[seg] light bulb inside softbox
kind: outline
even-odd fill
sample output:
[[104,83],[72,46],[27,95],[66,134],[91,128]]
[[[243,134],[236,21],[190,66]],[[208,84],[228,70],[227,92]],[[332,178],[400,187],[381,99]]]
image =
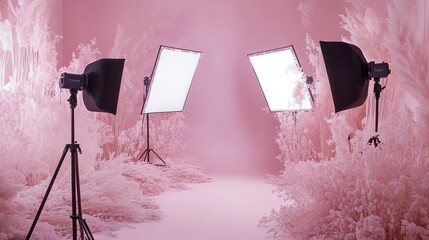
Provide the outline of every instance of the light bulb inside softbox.
[[303,73],[295,52],[293,46],[287,46],[287,47],[261,52],[249,54],[248,56],[263,92],[269,108],[271,112],[294,110],[308,110],[312,109],[312,104],[308,89],[305,84],[306,78]]

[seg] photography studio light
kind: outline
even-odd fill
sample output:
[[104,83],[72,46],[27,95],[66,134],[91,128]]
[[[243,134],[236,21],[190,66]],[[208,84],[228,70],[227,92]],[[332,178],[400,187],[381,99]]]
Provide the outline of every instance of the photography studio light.
[[174,112],[179,112],[183,110],[186,100],[194,75],[197,66],[201,55],[201,52],[177,48],[165,46],[161,45],[159,49],[151,77],[144,77],[145,92],[141,114],[146,114],[146,150],[140,155],[139,160],[144,156],[144,161],[150,163],[150,153],[152,152],[166,165],[165,161],[152,149],[150,148],[149,127],[149,113]]
[[[81,153],[80,145],[75,140],[74,110],[77,105],[77,91],[83,91],[83,98],[86,108],[90,111],[111,113],[116,114],[118,98],[125,59],[101,59],[88,65],[85,69],[83,74],[76,74],[62,73],[59,83],[60,88],[70,89],[70,96],[68,100],[71,111],[71,140],[70,144],[66,144],[61,157],[52,177],[39,208],[28,233],[26,239],[29,240],[36,225],[62,164],[68,151],[71,153],[71,195],[72,215],[70,216],[72,220],[72,234],[73,240],[82,239],[94,239],[90,230],[86,222],[82,216],[82,210],[80,192],[78,160],[78,153]],[[79,225],[79,237],[77,230]]]
[[165,46],[160,46],[156,62],[151,76],[152,76],[149,92],[144,108],[144,113],[177,112],[182,111],[193,79],[194,74],[202,52],[193,51]]
[[292,45],[285,47],[256,53],[248,54],[248,57],[250,61],[271,112],[286,111],[308,110],[312,109],[312,97],[308,87],[304,84],[313,82],[308,80],[303,73],[294,49]]
[[116,112],[118,100],[122,74],[124,63],[124,59],[100,59],[86,66],[83,74],[75,74],[63,73],[59,82],[60,88],[83,90],[83,100],[86,107],[89,111],[111,113],[116,115]]
[[[361,50],[357,46],[343,42],[328,42],[320,41],[320,45],[328,76],[335,108],[335,112],[341,111],[357,107],[364,103],[368,94],[369,80],[374,79],[374,91],[376,102],[376,111],[375,132],[378,132],[378,122],[379,106],[380,92],[384,89],[379,82],[381,78],[387,77],[391,72],[388,63],[376,63],[372,61],[368,63]],[[376,146],[379,141],[377,135],[369,140],[374,142]]]

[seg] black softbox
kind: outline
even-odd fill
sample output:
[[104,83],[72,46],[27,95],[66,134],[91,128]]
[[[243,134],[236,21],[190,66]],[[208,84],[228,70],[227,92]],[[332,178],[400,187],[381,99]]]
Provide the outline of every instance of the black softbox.
[[112,114],[116,114],[117,106],[122,75],[125,59],[100,59],[86,66],[84,73],[92,76],[89,86],[83,92],[83,100],[86,107],[89,111],[100,112],[107,112]]
[[335,107],[335,112],[338,112],[360,106],[364,103],[368,95],[369,73],[368,63],[362,52],[357,46],[343,42],[326,42],[320,41],[320,44],[330,84],[333,99]]

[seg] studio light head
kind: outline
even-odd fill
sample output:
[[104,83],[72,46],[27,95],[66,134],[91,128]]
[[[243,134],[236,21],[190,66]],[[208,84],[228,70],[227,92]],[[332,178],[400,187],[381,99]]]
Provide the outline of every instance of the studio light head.
[[[364,103],[367,97],[369,84],[369,80],[374,79],[374,93],[376,101],[375,132],[378,132],[378,124],[379,104],[380,94],[383,88],[380,83],[380,78],[386,78],[391,72],[388,63],[378,63],[372,62],[368,63],[362,52],[357,46],[343,42],[328,42],[320,41],[321,49],[330,83],[331,91],[335,107],[335,112],[341,111],[360,106]],[[375,141],[375,146],[378,146],[378,135],[369,140],[370,142]]]
[[117,105],[122,75],[125,59],[100,59],[86,66],[83,74],[78,74],[62,73],[59,83],[60,88],[73,89],[83,91],[83,100],[86,107],[89,111],[104,112],[116,114]]
[[333,99],[335,107],[335,112],[341,111],[357,107],[364,103],[368,94],[369,81],[372,77],[376,81],[389,75],[390,71],[388,63],[378,63],[372,62],[368,63],[360,48],[352,44],[341,42],[328,42],[320,41],[321,48],[330,84]]
[[82,74],[78,74],[62,73],[61,76],[59,83],[60,88],[73,89],[80,90],[89,89],[91,88],[90,84],[94,81],[94,78],[97,78],[96,73]]
[[369,63],[370,75],[370,77],[375,78],[386,78],[391,72],[391,70],[389,68],[389,67],[388,63],[382,62],[384,63],[376,63],[373,61]]

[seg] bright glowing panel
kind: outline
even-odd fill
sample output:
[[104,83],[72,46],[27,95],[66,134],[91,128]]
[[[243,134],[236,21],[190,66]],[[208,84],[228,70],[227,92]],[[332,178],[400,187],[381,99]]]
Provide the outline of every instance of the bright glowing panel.
[[291,110],[308,110],[312,108],[311,101],[307,86],[305,84],[304,76],[292,45],[288,47],[259,53],[249,54],[248,56],[263,92],[268,105],[271,112]]
[[187,50],[163,46],[161,46],[158,55],[154,70],[153,71],[149,94],[144,109],[144,113],[165,112],[173,112],[182,111],[185,103],[192,80],[201,55],[201,52]]

